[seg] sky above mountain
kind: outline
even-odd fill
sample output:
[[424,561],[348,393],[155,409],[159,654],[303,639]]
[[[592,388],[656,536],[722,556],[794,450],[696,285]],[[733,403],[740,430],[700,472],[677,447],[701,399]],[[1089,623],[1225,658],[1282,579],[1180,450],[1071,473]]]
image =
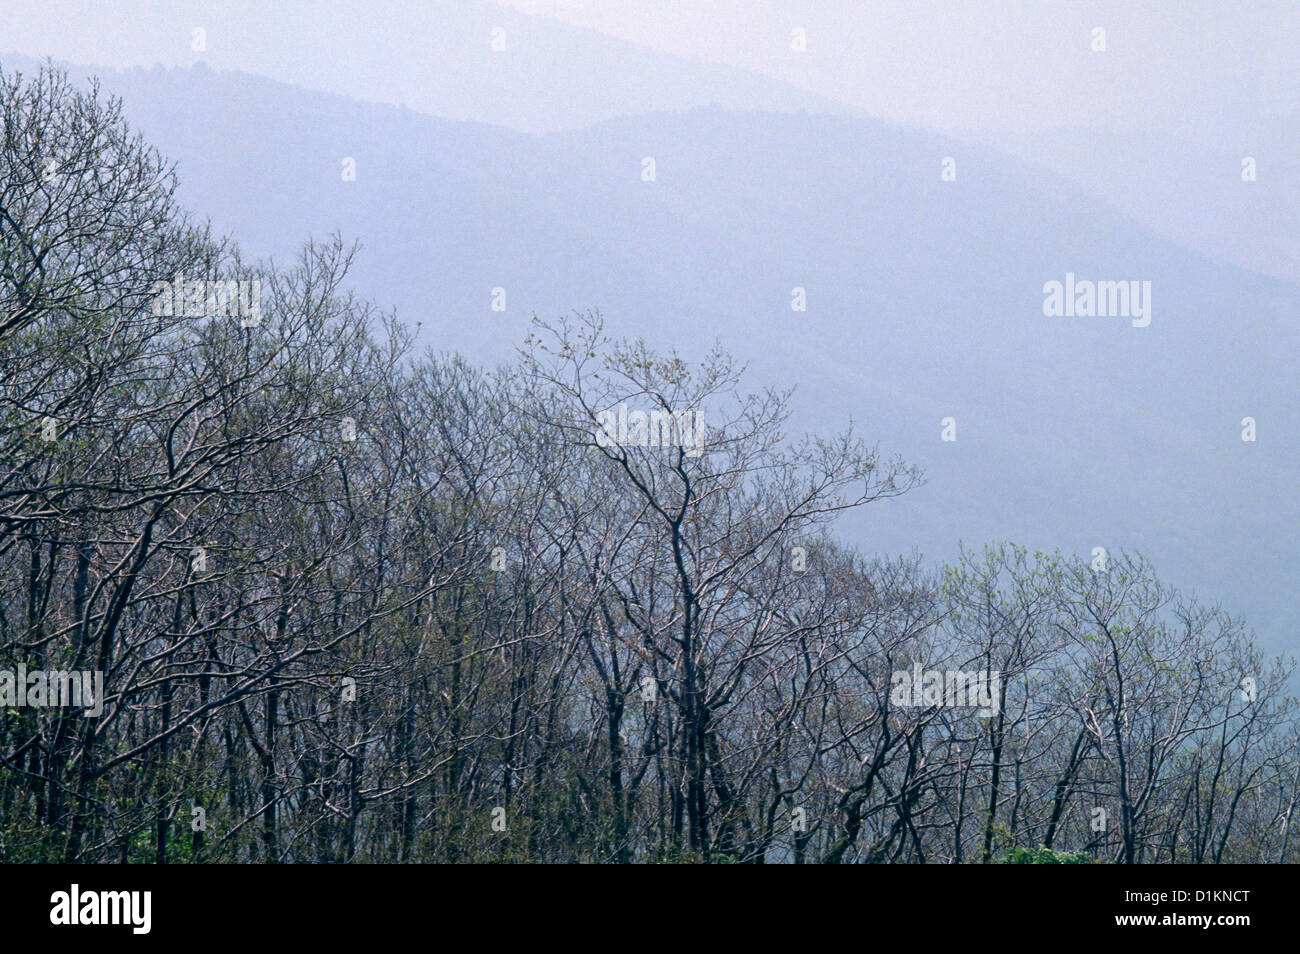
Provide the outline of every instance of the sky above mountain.
[[[1296,110],[1300,7],[1294,0],[1266,0],[1225,16],[1222,4],[1198,0],[1172,5],[1101,2],[892,3],[855,0],[726,0],[705,4],[672,0],[651,4],[622,0],[429,0],[416,5],[390,0],[292,0],[271,4],[239,0],[218,5],[190,0],[50,0],[39,5],[4,2],[0,48],[107,66],[189,65],[200,60],[305,86],[434,113],[537,130],[580,127],[618,113],[689,107],[714,94],[767,96],[769,109],[782,100],[861,110],[892,121],[934,128],[1016,132],[1083,126],[1244,138]],[[195,49],[194,30],[204,31],[202,49]]]
[[[1023,132],[1080,125],[1136,130],[1156,128],[1246,129],[1295,109],[1300,8],[1292,2],[1262,2],[1225,15],[1223,5],[1202,0],[1176,4],[989,2],[957,4],[935,0],[899,3],[852,0],[723,0],[707,4],[676,0],[651,5],[625,0],[503,0],[505,5],[593,29],[672,54],[746,69],[866,110],[883,119],[947,130],[978,128],[987,131]],[[795,30],[805,34],[804,50],[791,49]],[[1105,31],[1105,51],[1094,41],[1097,28]]]
[[[1223,262],[1291,280],[1300,275],[1300,148],[1300,1],[1268,0],[1225,16],[1220,4],[1199,1],[1176,4],[987,2],[967,4],[841,0],[725,0],[706,4],[673,0],[651,4],[610,0],[438,0],[345,0],[205,3],[192,0],[47,0],[39,5],[0,0],[0,56],[6,51],[104,68],[207,65],[433,115],[537,132],[578,129],[616,117],[705,106],[866,116],[941,131],[1035,161],[1086,188],[1156,233]],[[1248,158],[1257,171],[1243,183],[1241,167]]]

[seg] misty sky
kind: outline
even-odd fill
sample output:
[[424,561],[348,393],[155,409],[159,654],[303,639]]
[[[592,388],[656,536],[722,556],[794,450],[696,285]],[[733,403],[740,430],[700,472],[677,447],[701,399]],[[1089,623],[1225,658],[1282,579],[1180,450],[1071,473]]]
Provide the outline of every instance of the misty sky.
[[[198,61],[370,100],[430,108],[431,61],[478,57],[493,23],[518,23],[516,10],[560,19],[660,51],[752,70],[891,120],[941,129],[1022,132],[1062,126],[1101,126],[1243,137],[1295,107],[1300,77],[1300,2],[1219,3],[867,2],[860,0],[714,0],[710,3],[631,0],[506,0],[502,2],[355,0],[199,3],[188,0],[0,0],[0,50],[103,66],[186,66]],[[586,125],[592,91],[575,89],[571,126]],[[199,55],[191,49],[191,30],[198,25],[207,31],[207,50]],[[1108,51],[1101,56],[1090,49],[1091,30],[1104,27]],[[791,51],[792,29],[807,30],[807,52]]]
[[[1288,2],[1245,4],[1227,13],[1223,4],[1189,2],[1173,4],[1026,2],[864,2],[860,0],[721,0],[715,3],[671,2],[648,4],[616,0],[510,0],[509,5],[535,13],[550,14],[669,52],[747,68],[869,110],[884,118],[946,129],[980,128],[1022,131],[1065,125],[1110,125],[1136,128],[1159,123],[1202,91],[1266,111],[1296,98],[1300,5]],[[796,25],[808,31],[808,55],[789,56],[790,34]],[[1107,55],[1094,55],[1089,42],[1097,25],[1107,30]]]

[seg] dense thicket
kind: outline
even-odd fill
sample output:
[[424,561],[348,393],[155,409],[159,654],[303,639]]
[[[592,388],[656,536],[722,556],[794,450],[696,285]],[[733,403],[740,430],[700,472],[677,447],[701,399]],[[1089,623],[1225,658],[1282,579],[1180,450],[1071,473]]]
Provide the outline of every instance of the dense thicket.
[[[342,291],[351,253],[339,240],[309,245],[289,268],[249,264],[175,207],[172,171],[123,124],[117,104],[49,72],[0,82],[0,669],[102,670],[104,711],[12,706],[0,710],[0,861],[992,861],[1042,846],[1120,862],[1297,861],[1289,827],[1300,771],[1295,710],[1283,692],[1290,670],[1259,655],[1241,624],[1162,585],[1142,558],[1113,553],[1107,566],[995,544],[934,572],[914,559],[865,559],[832,538],[836,513],[907,492],[920,475],[848,435],[798,442],[785,437],[786,394],[746,394],[727,355],[715,350],[697,365],[638,343],[606,342],[593,315],[539,325],[514,365],[489,373],[415,348],[406,329]],[[898,703],[893,677],[917,663],[930,670],[996,670],[1002,690],[992,709]],[[703,414],[702,448],[597,441],[598,413],[617,406]],[[260,282],[261,321],[157,308],[159,282]]]

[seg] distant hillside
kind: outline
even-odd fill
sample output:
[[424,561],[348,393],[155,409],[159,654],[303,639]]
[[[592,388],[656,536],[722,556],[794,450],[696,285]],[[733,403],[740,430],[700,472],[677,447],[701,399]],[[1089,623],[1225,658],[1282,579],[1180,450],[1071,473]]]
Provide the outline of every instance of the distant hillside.
[[[346,92],[361,86],[372,91],[372,98],[449,118],[473,120],[534,133],[581,127],[616,116],[715,104],[726,108],[858,112],[855,108],[751,71],[666,53],[550,17],[533,16],[483,0],[424,0],[414,5],[396,0],[318,0],[307,6],[290,4],[241,5],[245,10],[225,9],[222,4],[157,6],[152,29],[184,39],[187,56],[191,28],[200,21],[206,30],[206,49],[192,58],[218,69],[235,65],[222,60],[230,45],[241,47],[241,69],[259,76],[286,78],[286,64],[292,64],[293,82],[310,90]],[[258,29],[276,38],[273,44],[250,42]],[[5,34],[0,31],[0,60],[7,60]],[[801,56],[778,45],[772,56]],[[387,26],[381,41],[373,26],[379,22]],[[330,23],[331,29],[313,29],[313,23]]]
[[[1300,135],[1300,111],[1234,141],[1215,141],[1207,147],[1188,140],[1175,141],[1158,133],[1136,134],[1104,129],[1069,128],[1024,135],[972,135],[1078,182],[1166,238],[1207,253],[1217,261],[1259,271],[1291,282],[1300,278],[1300,155],[1294,145]],[[1242,180],[1242,162],[1246,157],[1255,160],[1254,181]]]

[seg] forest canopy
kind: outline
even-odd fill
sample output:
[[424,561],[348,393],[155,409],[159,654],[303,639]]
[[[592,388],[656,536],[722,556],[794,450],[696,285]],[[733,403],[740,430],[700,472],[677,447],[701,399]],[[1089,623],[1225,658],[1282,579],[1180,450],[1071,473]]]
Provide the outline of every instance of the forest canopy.
[[[0,862],[232,862],[697,861],[720,862],[1297,862],[1289,825],[1300,779],[1300,736],[1288,662],[1261,654],[1244,622],[1178,592],[1135,552],[1084,558],[993,541],[938,567],[917,556],[866,555],[836,536],[837,515],[913,490],[923,474],[853,433],[791,438],[789,392],[745,389],[744,372],[720,346],[700,356],[607,336],[596,312],[538,321],[513,363],[489,370],[418,346],[414,331],[347,289],[355,248],[338,237],[308,242],[290,264],[252,262],[176,203],[177,172],[123,121],[120,103],[50,70],[0,76],[0,670],[0,828]],[[99,698],[52,706],[17,696],[19,674],[100,673]]]

